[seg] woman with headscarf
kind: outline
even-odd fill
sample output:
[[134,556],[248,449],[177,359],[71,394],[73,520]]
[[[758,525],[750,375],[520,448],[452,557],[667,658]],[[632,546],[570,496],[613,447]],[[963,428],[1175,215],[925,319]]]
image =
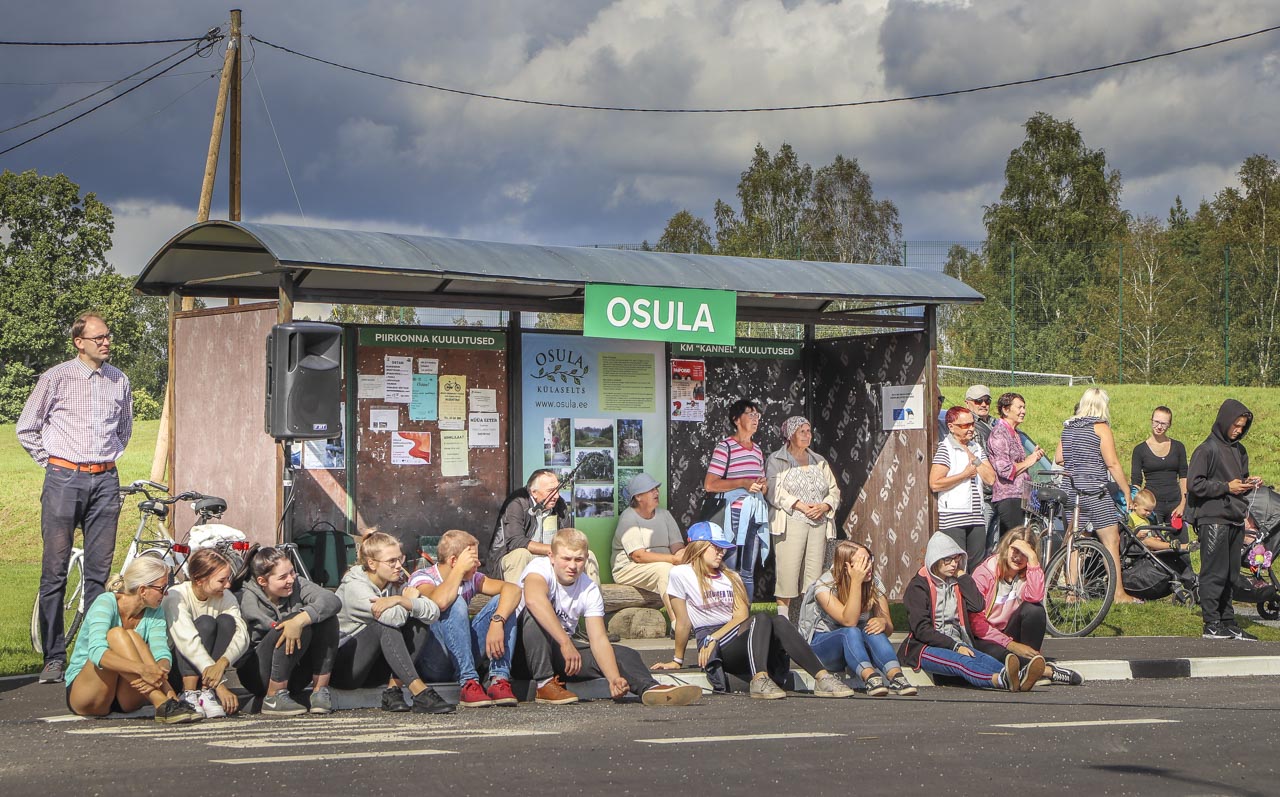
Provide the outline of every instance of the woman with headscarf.
[[832,470],[824,458],[810,449],[813,437],[811,422],[801,416],[791,416],[780,428],[785,445],[770,455],[766,463],[767,495],[770,506],[770,528],[776,552],[776,573],[775,594],[779,614],[787,614],[792,599],[805,594],[809,586],[822,574],[827,541],[835,538],[834,516],[840,501],[840,492]]

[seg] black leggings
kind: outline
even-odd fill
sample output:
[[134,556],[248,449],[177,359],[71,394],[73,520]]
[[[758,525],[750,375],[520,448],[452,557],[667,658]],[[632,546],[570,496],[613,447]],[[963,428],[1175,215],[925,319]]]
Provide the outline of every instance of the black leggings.
[[969,567],[975,567],[984,557],[986,549],[986,528],[985,524],[972,525],[941,529],[940,532],[950,537],[960,548],[964,549],[968,558]]
[[[749,681],[758,672],[778,673],[787,671],[786,661],[788,657],[814,677],[824,668],[813,650],[787,618],[771,612],[763,612],[752,615],[729,641],[720,646],[719,653],[725,672]],[[774,666],[781,663],[783,667]]]
[[[565,668],[563,653],[560,648],[528,611],[521,616],[518,649],[524,654],[514,657],[518,671],[523,666],[531,680],[540,683],[558,675],[563,676]],[[637,651],[617,644],[612,646],[619,674],[627,681],[632,692],[638,695],[658,685]],[[566,676],[565,681],[580,681],[605,677],[590,647],[590,642],[573,635],[572,640],[581,658],[580,668],[576,676]]]
[[992,507],[998,517],[1001,537],[1010,530],[1024,525],[1026,520],[1026,514],[1021,497],[1016,497],[993,502]]
[[[1007,622],[1003,632],[1014,641],[1027,645],[1036,650],[1042,649],[1047,627],[1047,616],[1042,603],[1023,602]],[[976,639],[974,648],[1001,661],[1010,651],[998,643],[987,640]],[[1021,657],[1025,664],[1028,659]]]
[[300,691],[316,676],[329,674],[333,671],[339,639],[338,621],[336,616],[319,623],[306,626],[302,632],[299,648],[291,654],[286,654],[284,645],[276,646],[280,635],[279,627],[270,630],[236,665],[242,684],[251,692],[260,697],[265,696],[270,681],[287,682],[290,692]]
[[[195,618],[194,622],[202,647],[215,661],[223,656],[234,636],[236,629],[234,618],[229,614],[222,614],[215,617],[206,615]],[[174,650],[178,673],[184,677],[201,676],[202,672],[179,651]]]
[[333,668],[332,683],[338,689],[354,689],[385,684],[393,675],[406,686],[418,678],[414,663],[429,634],[427,625],[412,617],[400,628],[373,622],[338,647]]

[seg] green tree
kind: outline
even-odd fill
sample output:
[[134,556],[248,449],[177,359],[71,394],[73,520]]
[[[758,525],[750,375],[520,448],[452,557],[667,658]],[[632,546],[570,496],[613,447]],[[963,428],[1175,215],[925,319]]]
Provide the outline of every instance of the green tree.
[[750,166],[741,175],[737,190],[741,210],[740,214],[725,202],[717,201],[715,208],[717,246],[719,254],[791,259],[799,259],[805,250],[803,236],[803,219],[808,208],[813,179],[813,168],[800,162],[792,146],[783,143],[774,157],[761,145],[757,143]]
[[811,201],[804,214],[807,245],[806,258],[847,262],[900,265],[902,228],[895,204],[889,200],[877,200],[874,195],[871,179],[861,168],[857,159],[837,155],[832,163],[814,172],[811,193]]
[[710,226],[702,219],[693,215],[690,211],[682,209],[670,218],[656,246],[657,251],[692,254],[712,254],[713,248]]
[[415,317],[410,309],[392,306],[352,305],[338,304],[333,306],[327,321],[331,323],[374,324],[414,324]]

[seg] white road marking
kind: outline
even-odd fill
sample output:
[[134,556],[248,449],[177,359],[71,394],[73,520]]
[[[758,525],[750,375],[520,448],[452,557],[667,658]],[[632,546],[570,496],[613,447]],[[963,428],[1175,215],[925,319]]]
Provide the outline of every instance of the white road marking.
[[799,733],[776,733],[721,736],[709,736],[670,738],[637,739],[635,742],[657,744],[677,744],[723,742],[759,740],[767,740],[809,738],[842,737],[848,735],[841,733],[809,732],[801,732]]
[[[455,751],[435,750],[406,750],[376,751],[325,755],[322,760],[381,758],[386,757],[441,755],[459,754]],[[219,763],[233,765],[247,765],[294,762],[305,762],[314,763],[320,760],[316,755],[297,755],[295,756],[284,756],[230,759],[211,759],[210,763]]]
[[41,721],[48,723],[54,723],[71,722],[86,721],[88,718],[76,715],[69,714],[67,715],[61,715],[38,718]]
[[[357,734],[329,734],[317,739],[292,736],[274,736],[270,738],[250,738],[234,740],[219,740],[206,742],[206,746],[243,749],[278,747],[327,746],[347,744],[369,744],[385,742],[404,742],[427,741],[436,742],[452,739],[487,738],[505,738],[507,734],[488,732],[481,733],[466,731],[451,733],[420,732],[407,729],[399,731],[389,728],[377,733]],[[555,732],[521,731],[521,736],[559,735]]]
[[1026,723],[996,724],[991,727],[1019,729],[1056,728],[1075,727],[1114,726],[1133,725],[1164,724],[1180,723],[1180,720],[1148,718],[1146,719],[1128,719],[1054,722],[1044,723]]

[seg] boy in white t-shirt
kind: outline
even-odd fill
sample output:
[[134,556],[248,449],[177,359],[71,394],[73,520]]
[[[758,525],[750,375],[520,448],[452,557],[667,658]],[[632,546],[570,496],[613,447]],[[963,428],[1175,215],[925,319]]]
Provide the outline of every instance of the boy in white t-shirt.
[[[653,679],[636,651],[610,643],[604,621],[604,600],[599,588],[584,572],[588,559],[588,541],[583,533],[573,529],[562,529],[552,538],[550,556],[536,558],[528,564],[520,578],[525,611],[521,619],[521,639],[530,676],[537,684],[536,699],[539,703],[566,704],[578,702],[578,697],[564,687],[562,679],[574,680],[607,679],[613,699],[618,700],[630,693],[638,694],[645,705],[688,705],[702,697],[698,686],[663,686]],[[573,638],[573,634],[584,617],[588,641]]]

